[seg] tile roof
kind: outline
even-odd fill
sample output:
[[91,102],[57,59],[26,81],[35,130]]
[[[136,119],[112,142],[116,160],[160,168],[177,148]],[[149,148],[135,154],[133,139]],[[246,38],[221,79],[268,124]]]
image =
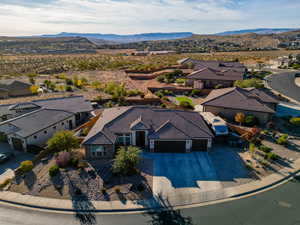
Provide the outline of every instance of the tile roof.
[[103,135],[113,143],[116,139],[116,134],[121,133],[128,133],[132,132],[131,125],[135,123],[141,116],[143,124],[149,128],[149,136],[153,138],[171,139],[202,138],[208,138],[213,136],[213,135],[204,121],[201,115],[195,112],[182,111],[178,110],[163,109],[149,106],[134,106],[130,107],[122,107],[106,109],[98,120],[85,139],[83,144],[90,144],[99,143],[103,140],[98,140],[97,137],[101,132],[100,139]]
[[233,70],[229,68],[230,69],[225,69],[219,70],[221,69],[215,69],[208,67],[203,67],[203,68],[196,71],[187,76],[187,78],[201,80],[228,80],[230,81],[243,80],[244,73],[242,72]]
[[262,91],[257,89],[246,89],[235,87],[233,88],[228,88],[213,90],[202,103],[202,105],[207,106],[211,106],[228,108],[245,110],[262,112],[273,113],[275,112],[264,103],[277,103],[277,101]]
[[14,133],[22,137],[27,137],[57,123],[70,117],[74,115],[73,113],[60,110],[46,109],[41,109],[39,110],[25,114],[16,118],[0,123],[1,124],[9,124],[17,128],[17,129]]

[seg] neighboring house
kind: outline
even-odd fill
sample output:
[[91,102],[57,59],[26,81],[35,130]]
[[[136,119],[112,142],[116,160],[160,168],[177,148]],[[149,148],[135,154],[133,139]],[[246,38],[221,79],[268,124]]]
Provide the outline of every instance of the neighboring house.
[[187,80],[187,85],[191,86],[197,89],[212,89],[218,86],[225,88],[227,87],[231,87],[233,86],[235,81],[239,80],[243,80],[244,76],[243,72],[230,69],[227,69],[219,70],[207,67],[205,67],[201,69],[194,72],[187,76],[188,82]]
[[73,97],[60,98],[41,100],[11,105],[0,105],[0,115],[3,121],[4,122],[0,122],[0,134],[5,136],[11,147],[17,150],[27,150],[30,145],[42,146],[46,144],[47,140],[52,137],[54,133],[60,130],[71,130],[86,121],[91,116],[91,112],[93,109],[90,102],[86,100],[81,96],[77,96]]
[[243,80],[244,76],[248,69],[242,64],[238,62],[213,61],[207,61],[197,60],[187,58],[177,62],[181,65],[193,65],[194,70],[191,74],[187,76],[188,82],[187,80],[187,85],[197,89],[211,89],[220,86],[224,88],[228,87],[232,87],[236,80]]
[[265,123],[270,120],[276,111],[278,101],[264,92],[260,90],[253,88],[247,88],[243,89],[241,88],[236,87],[232,88],[229,88],[213,90],[206,98],[202,104],[204,112],[211,112],[222,117],[226,118],[230,120],[234,120],[235,115],[238,113],[243,113],[246,115],[253,115],[257,117],[261,123]]
[[[30,88],[33,85],[22,81],[16,80],[0,80],[0,98],[14,97],[23,96],[27,96],[32,95]],[[4,93],[6,94],[3,94]]]
[[130,107],[124,107],[105,109],[100,117],[82,143],[86,150],[86,156],[88,159],[101,158],[112,158],[119,146],[128,146],[130,145],[137,146],[147,151],[161,153],[183,153],[195,151],[206,151],[212,146],[212,140],[214,136],[200,114],[196,112],[183,111],[158,108],[147,106],[132,106]]

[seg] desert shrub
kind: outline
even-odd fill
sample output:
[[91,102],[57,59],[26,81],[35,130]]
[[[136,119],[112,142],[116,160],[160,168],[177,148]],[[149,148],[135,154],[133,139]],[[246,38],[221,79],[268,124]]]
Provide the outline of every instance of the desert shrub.
[[289,123],[295,126],[300,126],[300,117],[294,117],[292,118],[291,118],[289,122],[291,122]]
[[34,166],[32,161],[28,160],[21,162],[20,165],[20,170],[25,173],[28,172],[30,172],[33,168]]
[[162,90],[158,90],[160,91],[155,92],[155,95],[160,98],[164,97],[165,95],[163,91]]
[[201,90],[197,89],[193,89],[190,94],[192,96],[197,96],[201,95]]
[[163,104],[160,105],[161,108],[167,108],[167,105],[163,103]]
[[126,94],[128,97],[137,96],[141,95],[141,91],[133,89],[133,90],[126,91],[128,92]]
[[273,149],[264,145],[260,145],[259,148],[260,150],[266,153],[270,153]]
[[252,87],[259,88],[263,88],[264,85],[263,84],[261,80],[256,78],[251,78],[253,79],[239,80],[235,81],[234,86],[242,88],[247,88]]
[[113,167],[113,172],[117,174],[128,175],[134,172],[136,168],[136,167],[140,160],[140,155],[141,151],[138,147],[130,146],[126,148],[124,147],[120,147],[114,160]]
[[111,101],[106,102],[103,106],[106,108],[110,108],[115,106],[115,103],[114,102],[110,100]]
[[288,142],[288,135],[286,134],[284,134],[280,136],[276,141],[277,144],[282,145],[286,145]]
[[68,85],[67,85],[65,90],[68,92],[72,92],[73,90],[72,86]]
[[73,85],[73,80],[68,78],[66,80],[65,78],[66,85],[71,86]]
[[255,149],[256,147],[254,143],[249,143],[249,151],[252,155],[253,154],[255,153]]
[[156,77],[156,80],[159,82],[163,83],[165,79],[165,76],[163,75],[159,75],[161,76]]
[[259,124],[258,119],[258,118],[253,115],[249,115],[245,117],[245,121],[244,122],[246,126],[254,126]]
[[70,131],[59,131],[54,134],[52,138],[48,140],[47,144],[47,148],[53,151],[54,152],[65,151],[69,151],[73,149],[75,149],[79,147],[79,140],[74,136],[74,132]]
[[117,193],[120,193],[120,188],[116,188],[113,190]]
[[56,162],[57,166],[61,167],[59,168],[64,168],[68,166],[71,160],[71,154],[68,152],[60,152],[56,158]]
[[81,169],[89,167],[89,164],[87,162],[83,161],[79,161],[78,165],[76,166],[79,168],[83,168]]
[[52,177],[56,176],[59,172],[59,166],[58,165],[54,165],[49,168],[49,173],[50,177]]
[[165,101],[170,101],[168,97],[167,96],[163,96],[161,99]]
[[89,134],[90,129],[88,128],[84,128],[82,131],[81,135],[83,136],[87,136],[88,132]]
[[182,78],[178,78],[174,81],[178,84],[185,84],[186,80],[187,79]]
[[264,158],[270,161],[270,160],[275,161],[279,159],[280,157],[276,154],[272,152],[269,152],[268,154],[267,152]]
[[79,162],[79,159],[77,158],[71,158],[71,164],[72,166],[77,167]]
[[1,183],[0,182],[0,187],[1,189],[5,187],[9,184],[11,183],[12,179],[8,178],[6,179]]
[[223,88],[223,85],[222,84],[218,84],[213,88],[215,89],[219,89]]
[[182,101],[178,104],[182,107],[188,109],[194,109],[193,105],[188,101]]
[[38,94],[39,87],[36,85],[32,85],[30,88],[31,93],[34,94]]

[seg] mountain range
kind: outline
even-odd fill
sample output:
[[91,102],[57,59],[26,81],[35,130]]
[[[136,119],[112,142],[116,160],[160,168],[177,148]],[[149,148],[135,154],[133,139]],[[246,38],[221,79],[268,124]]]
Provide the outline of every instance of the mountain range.
[[89,33],[71,33],[63,32],[58,34],[54,34],[42,35],[42,37],[84,37],[98,44],[103,43],[101,42],[110,41],[112,45],[114,42],[117,43],[126,43],[137,42],[145,41],[166,40],[170,40],[184,38],[190,37],[194,34],[190,32],[165,33],[145,33],[139,34],[125,35],[111,34]]
[[298,29],[286,28],[261,28],[257,29],[249,29],[241,30],[227,31],[219,33],[214,34],[220,36],[234,35],[238,35],[250,33],[263,34],[275,34],[287,32],[296,30]]

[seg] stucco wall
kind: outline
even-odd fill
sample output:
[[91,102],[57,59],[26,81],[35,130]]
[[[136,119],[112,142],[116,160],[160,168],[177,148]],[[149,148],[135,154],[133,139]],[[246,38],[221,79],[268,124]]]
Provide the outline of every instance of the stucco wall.
[[260,123],[264,123],[268,122],[271,116],[271,114],[260,112],[258,112],[243,110],[229,109],[216,107],[210,106],[204,106],[204,112],[211,112],[216,115],[226,118],[230,120],[234,120],[235,115],[238,113],[243,113],[246,115],[250,115],[250,114],[255,116],[259,119]]
[[[30,136],[26,138],[26,141],[27,145],[32,145],[43,146],[57,131],[66,130],[70,130],[69,127],[69,121],[72,120],[73,125],[73,129],[75,125],[75,116],[73,116],[66,119],[64,120],[40,131],[37,133]],[[56,129],[53,128],[56,127]],[[44,132],[46,131],[47,133]],[[36,139],[35,137],[36,135]]]

